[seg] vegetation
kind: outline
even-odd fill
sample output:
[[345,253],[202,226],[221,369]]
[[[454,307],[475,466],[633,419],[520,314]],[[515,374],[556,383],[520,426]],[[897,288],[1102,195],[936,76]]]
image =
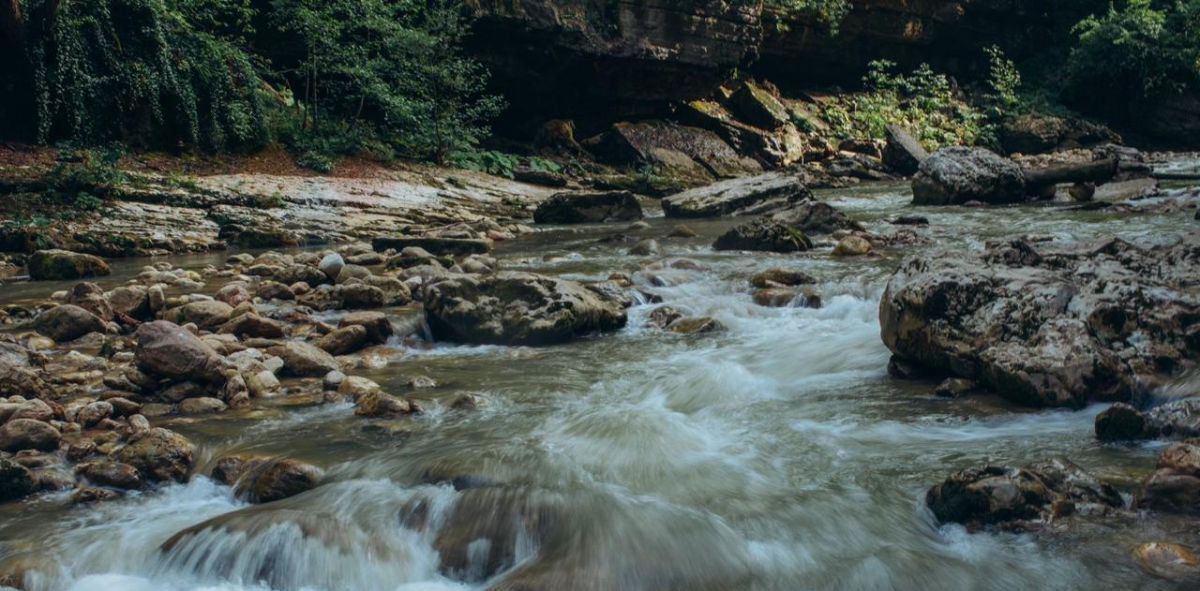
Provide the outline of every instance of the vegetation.
[[781,18],[776,20],[775,26],[782,30],[786,30],[786,20],[799,19],[809,19],[824,27],[830,32],[836,34],[840,23],[851,10],[850,0],[765,0],[765,5],[778,13]]
[[[442,162],[457,151],[472,149],[487,132],[487,122],[502,108],[499,99],[483,93],[488,73],[459,50],[466,28],[460,13],[462,2],[443,0],[11,0],[0,13],[0,47],[16,44],[17,67],[4,74],[19,96],[5,99],[3,128],[18,129],[25,120],[34,122],[28,134],[41,143],[64,141],[93,146],[113,141],[146,146],[221,151],[255,149],[277,140],[292,148],[305,164],[327,170],[338,156],[366,151],[385,159],[396,155]],[[252,50],[260,45],[279,49],[267,54]]]
[[882,138],[887,124],[898,124],[908,129],[930,149],[957,144],[972,144],[985,139],[989,132],[985,115],[959,95],[948,78],[924,64],[909,73],[897,72],[894,62],[880,60],[870,63],[868,74],[863,78],[864,92],[841,95],[821,105],[821,117],[829,124],[834,135],[840,139]]
[[1103,115],[1118,116],[1129,106],[1190,90],[1200,90],[1200,0],[1127,0],[1101,14],[1087,17],[1073,28],[1079,42],[1068,59],[1065,91],[1068,99],[1077,103],[1098,104]]

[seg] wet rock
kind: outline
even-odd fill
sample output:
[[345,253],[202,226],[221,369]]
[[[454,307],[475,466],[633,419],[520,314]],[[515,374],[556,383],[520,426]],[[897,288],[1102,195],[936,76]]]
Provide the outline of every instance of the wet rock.
[[343,327],[323,336],[314,343],[317,347],[332,355],[344,355],[362,349],[369,344],[368,330],[362,325],[351,325]]
[[929,154],[920,143],[901,127],[894,125],[888,125],[885,129],[886,144],[883,153],[883,162],[886,167],[895,173],[907,176],[917,173],[920,164],[928,158]]
[[784,287],[770,287],[757,290],[752,296],[755,304],[766,307],[785,307],[820,308],[822,303],[819,295],[810,291],[801,291]]
[[883,341],[897,356],[938,373],[976,380],[1013,402],[1034,406],[1082,406],[1089,401],[1128,401],[1152,384],[1166,380],[1200,349],[1194,326],[1200,310],[1200,296],[1181,287],[1200,272],[1200,241],[1189,237],[1179,244],[1142,250],[1120,240],[1059,248],[1043,247],[1039,251],[1023,240],[991,245],[980,255],[933,255],[908,261],[891,279],[879,306]]
[[218,331],[222,333],[233,334],[241,337],[275,339],[284,337],[285,333],[283,325],[277,321],[260,316],[254,313],[247,313],[238,316],[221,326]]
[[395,332],[391,322],[385,314],[380,312],[363,311],[365,312],[355,312],[347,314],[340,319],[338,326],[344,328],[351,326],[361,326],[366,329],[369,342],[383,345]]
[[322,379],[322,386],[324,390],[337,390],[347,377],[345,374],[340,371],[331,371],[324,375]]
[[362,283],[336,285],[332,291],[333,297],[340,302],[338,307],[350,309],[378,308],[387,304],[387,296],[380,288]]
[[862,230],[861,224],[850,219],[845,213],[826,203],[813,200],[802,200],[771,216],[772,220],[785,224],[790,227],[808,233],[830,233],[840,230]]
[[597,223],[636,220],[643,218],[642,209],[635,195],[628,191],[603,191],[599,192],[568,192],[558,193],[539,204],[534,213],[534,222],[541,224],[568,224]]
[[32,419],[20,418],[10,420],[0,427],[0,451],[15,452],[28,449],[44,451],[52,451],[58,449],[62,436],[58,429],[45,422]]
[[318,264],[317,268],[321,272],[331,281],[335,280],[338,278],[346,264],[342,256],[336,253],[332,253],[323,257]]
[[363,393],[357,398],[355,412],[357,416],[377,418],[401,416],[410,414],[415,410],[408,400],[387,394],[376,388]]
[[872,243],[863,237],[858,235],[850,235],[841,239],[835,246],[833,250],[833,255],[845,257],[852,256],[862,256],[872,252]]
[[256,290],[256,296],[265,300],[276,300],[274,299],[289,301],[295,299],[296,295],[287,285],[274,281],[265,281],[260,284]]
[[109,402],[105,401],[96,401],[88,404],[79,410],[75,417],[75,421],[85,428],[91,427],[112,416],[114,411],[113,405]]
[[197,397],[184,399],[179,404],[179,410],[181,414],[188,415],[195,415],[219,413],[225,411],[228,407],[226,403],[219,399],[211,397]]
[[68,295],[67,303],[78,306],[92,313],[106,322],[113,320],[114,314],[111,306],[105,297],[102,289],[96,283],[84,282],[74,285]]
[[282,359],[284,363],[283,372],[289,375],[300,377],[318,377],[339,369],[337,361],[328,353],[308,343],[291,341],[271,348],[266,352]]
[[564,342],[588,333],[617,330],[626,324],[626,314],[621,305],[576,282],[528,273],[502,272],[486,277],[472,276],[442,280],[426,287],[424,305],[427,321],[435,339],[482,344],[545,345]]
[[710,317],[697,317],[695,318],[681,318],[672,322],[667,328],[671,332],[688,335],[703,334],[722,331],[726,329],[720,322]]
[[222,301],[211,300],[191,302],[168,310],[163,314],[163,319],[179,325],[193,323],[203,329],[214,329],[230,321],[233,313],[233,307]]
[[698,233],[693,230],[689,227],[681,224],[682,225],[676,225],[667,235],[667,237],[674,238],[693,238],[698,236]]
[[346,376],[335,389],[339,398],[356,402],[362,397],[368,394],[382,391],[381,385],[369,379],[358,376]]
[[789,287],[816,283],[816,278],[804,272],[796,270],[775,268],[760,272],[751,277],[750,282],[752,286],[762,289],[782,286]]
[[248,290],[244,284],[235,282],[223,286],[214,296],[217,301],[223,302],[234,308],[246,302],[250,302],[252,298]]
[[75,472],[94,485],[129,490],[141,489],[144,483],[140,474],[137,469],[130,465],[118,462],[108,461],[101,461],[78,465]]
[[745,216],[772,213],[784,210],[796,202],[811,198],[812,194],[799,177],[783,173],[769,173],[763,175],[732,179],[693,189],[664,198],[662,204],[666,216],[672,218],[696,218],[726,216]]
[[1200,476],[1166,468],[1157,470],[1143,483],[1135,501],[1136,508],[1168,513],[1185,514],[1200,514]]
[[1149,438],[1154,436],[1154,432],[1150,427],[1143,413],[1128,404],[1117,403],[1097,415],[1095,422],[1095,432],[1098,439],[1102,441],[1116,441],[1133,440]]
[[[432,544],[440,557],[440,571],[451,575],[481,581],[515,564],[519,545],[523,539],[545,540],[567,514],[566,500],[560,496],[522,489],[484,486],[466,488],[458,497],[448,513],[446,522]],[[479,540],[487,540],[485,545],[475,544]]]
[[927,217],[916,215],[901,215],[890,222],[894,225],[915,225],[919,226],[928,225],[929,221]]
[[147,373],[174,380],[224,381],[223,373],[224,361],[213,348],[182,327],[166,321],[155,321],[141,325],[136,332],[137,344],[135,355],[139,367]]
[[30,277],[35,280],[62,280],[77,279],[109,275],[111,270],[107,263],[97,256],[56,249],[35,251],[30,257],[27,262]]
[[79,487],[73,494],[71,498],[71,502],[76,505],[86,505],[106,501],[114,500],[121,497],[120,493],[112,489],[93,487]]
[[647,239],[639,242],[629,249],[628,254],[632,256],[656,256],[661,254],[661,249],[657,241],[652,239]]
[[151,315],[150,302],[147,288],[140,286],[122,286],[114,289],[106,294],[107,300],[114,314],[123,315],[142,320],[146,319]]
[[234,494],[237,498],[252,503],[267,503],[294,496],[315,488],[323,477],[323,472],[313,465],[289,458],[275,458],[250,462],[234,483]]
[[37,492],[38,488],[29,469],[7,458],[0,458],[0,503],[16,500]]
[[429,237],[410,237],[388,238],[381,237],[373,240],[372,244],[374,249],[381,252],[388,249],[394,249],[400,252],[409,247],[416,247],[421,248],[437,256],[464,256],[472,254],[485,254],[491,251],[492,245],[490,240]]
[[988,466],[963,470],[930,489],[926,496],[926,504],[940,523],[960,523],[973,530],[988,526],[1023,529],[1073,513],[1103,513],[1123,507],[1123,501],[1114,488],[1099,481],[1070,462],[1056,460],[1019,468]]
[[973,392],[978,389],[978,384],[973,381],[960,378],[949,378],[944,380],[934,389],[934,395],[945,398],[960,398]]
[[779,222],[766,219],[759,219],[736,226],[720,236],[713,244],[714,250],[765,251],[770,252],[785,253],[805,251],[812,247],[811,241],[801,232]]
[[1178,580],[1200,576],[1200,560],[1190,549],[1178,544],[1162,542],[1153,542],[1139,545],[1133,552],[1134,557],[1141,568],[1146,572],[1154,576],[1170,580]]
[[660,329],[666,329],[671,323],[684,317],[682,313],[675,309],[669,306],[661,306],[651,311],[647,318],[647,325],[656,327]]
[[331,282],[324,273],[314,266],[298,264],[290,264],[281,268],[272,275],[272,279],[277,282],[287,285],[291,285],[302,282],[314,286],[324,283]]
[[151,428],[122,448],[115,455],[116,460],[130,465],[137,469],[144,479],[153,482],[185,482],[192,470],[194,459],[194,445],[181,435],[163,428]]
[[106,328],[104,321],[94,314],[78,306],[70,304],[63,304],[46,311],[39,315],[34,321],[34,329],[39,333],[59,342],[71,341],[92,332],[105,332]]
[[1026,199],[1024,173],[1018,164],[982,148],[950,147],[939,151],[923,161],[912,182],[914,205],[951,205],[977,201],[990,204],[1018,203]]

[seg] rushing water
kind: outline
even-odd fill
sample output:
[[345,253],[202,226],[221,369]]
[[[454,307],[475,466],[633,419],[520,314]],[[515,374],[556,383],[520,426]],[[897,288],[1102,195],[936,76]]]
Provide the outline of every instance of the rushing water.
[[[729,330],[712,335],[682,336],[641,328],[654,303],[633,307],[628,328],[618,333],[551,348],[435,346],[397,349],[386,365],[362,373],[400,394],[411,376],[432,375],[442,386],[413,394],[431,411],[413,419],[383,423],[357,418],[350,405],[300,406],[282,402],[247,413],[169,423],[199,444],[202,463],[234,450],[287,454],[327,468],[330,484],[284,501],[249,509],[207,478],[90,507],[70,508],[55,496],[0,508],[0,554],[43,566],[31,589],[141,590],[680,589],[1183,589],[1143,574],[1128,555],[1136,544],[1152,540],[1198,541],[1194,525],[1150,516],[1076,525],[1038,535],[968,534],[957,526],[938,527],[921,502],[926,488],[957,469],[988,462],[1020,464],[1063,456],[1128,489],[1152,468],[1157,446],[1103,446],[1094,441],[1091,421],[1098,410],[1025,412],[987,396],[951,401],[932,397],[932,383],[897,382],[885,373],[889,353],[879,340],[878,302],[888,275],[903,257],[932,248],[978,249],[990,238],[1032,234],[1076,241],[1116,235],[1147,244],[1195,229],[1190,213],[1131,215],[1031,207],[1006,209],[910,208],[905,190],[888,186],[820,195],[878,231],[900,212],[926,215],[932,225],[919,231],[937,243],[875,258],[836,261],[823,252],[799,255],[713,253],[707,246],[731,221],[690,223],[702,236],[688,240],[663,239],[664,259],[687,257],[703,269],[642,269],[654,259],[626,256],[627,246],[599,240],[623,229],[621,225],[551,230],[501,247],[504,267],[601,280],[614,271],[629,271],[641,287],[689,315],[712,315]],[[752,303],[747,279],[757,271],[779,266],[801,269],[821,279],[822,309],[759,307]],[[501,535],[469,544],[450,570],[439,570],[438,539],[500,531]],[[222,515],[229,523],[160,549],[179,530]],[[467,392],[482,401],[477,412],[448,411],[446,402]],[[660,236],[673,224],[657,219],[632,235]],[[5,299],[30,295],[30,285],[0,288]],[[485,579],[498,556],[516,564]],[[200,266],[211,259],[185,257],[177,262]],[[429,483],[454,478],[468,486]]]

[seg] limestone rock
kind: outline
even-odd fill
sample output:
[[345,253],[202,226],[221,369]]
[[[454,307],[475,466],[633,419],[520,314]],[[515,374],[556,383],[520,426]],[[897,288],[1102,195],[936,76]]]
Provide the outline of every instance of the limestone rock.
[[27,263],[30,277],[35,280],[54,280],[77,279],[109,275],[111,270],[107,263],[99,257],[92,255],[57,249],[35,251],[30,257]]
[[1025,179],[1023,171],[1018,164],[995,154],[983,148],[951,147],[940,150],[922,162],[912,181],[913,203],[917,205],[952,205],[975,201],[991,204],[1019,203],[1026,200]]
[[811,248],[812,243],[801,231],[793,229],[782,223],[767,219],[759,219],[736,226],[717,238],[713,245],[714,250],[765,251],[770,252],[785,253],[805,251]]
[[672,218],[696,218],[726,216],[746,216],[772,213],[784,210],[795,203],[813,196],[799,176],[778,172],[756,176],[732,179],[693,189],[664,198],[662,204],[666,216]]
[[34,327],[37,332],[59,342],[71,341],[92,332],[104,332],[106,328],[104,321],[94,314],[78,306],[70,304],[63,304],[46,311],[39,315],[34,322]]
[[637,220],[643,217],[642,209],[635,195],[628,191],[594,191],[590,192],[566,192],[558,193],[539,204],[534,213],[534,222],[541,224],[570,224],[595,223]]

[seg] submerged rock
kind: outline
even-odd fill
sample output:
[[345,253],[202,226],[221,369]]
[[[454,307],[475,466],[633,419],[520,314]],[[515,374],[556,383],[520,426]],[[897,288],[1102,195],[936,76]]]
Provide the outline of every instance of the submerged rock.
[[1189,549],[1179,544],[1160,542],[1153,542],[1140,545],[1134,551],[1134,556],[1140,567],[1149,574],[1166,579],[1179,579],[1200,577],[1200,559]]
[[324,475],[320,469],[310,464],[289,458],[271,458],[273,459],[250,460],[245,466],[240,475],[233,484],[235,497],[251,503],[267,503],[294,496],[315,488],[320,482]]
[[32,474],[29,469],[7,458],[0,458],[0,503],[16,500],[37,492],[38,488]]
[[545,345],[561,343],[588,333],[617,330],[626,324],[626,316],[623,306],[576,282],[528,273],[503,272],[487,277],[470,276],[445,279],[425,287],[424,307],[428,324],[435,339],[469,343],[517,345]]
[[1147,478],[1137,496],[1134,504],[1138,508],[1170,513],[1193,514],[1200,514],[1200,438],[1174,443],[1160,454],[1156,472]]
[[108,264],[98,256],[57,249],[35,251],[30,257],[27,263],[30,276],[33,280],[62,280],[77,279],[109,275],[111,270]]
[[1013,402],[1034,406],[1083,406],[1089,401],[1127,401],[1181,369],[1200,349],[1196,320],[1200,315],[1200,295],[1186,287],[1200,272],[1200,240],[1190,237],[1175,245],[1142,250],[1120,240],[1060,249],[1043,248],[1040,252],[1024,240],[990,245],[982,255],[936,254],[908,261],[891,279],[879,306],[883,341],[898,357],[941,373],[975,380]]
[[1024,173],[1018,164],[982,148],[962,147],[951,147],[940,150],[923,161],[912,181],[913,203],[919,205],[950,205],[976,201],[992,204],[1016,203],[1026,200]]
[[1021,529],[1074,513],[1102,513],[1124,507],[1123,501],[1115,489],[1099,481],[1070,462],[1056,460],[1019,468],[1000,466],[987,466],[960,471],[928,491],[925,502],[940,523],[961,523],[971,529],[992,526]]
[[539,205],[534,212],[534,222],[541,224],[570,224],[593,223],[638,220],[643,217],[642,209],[635,195],[627,190],[626,191],[568,192],[557,193]]
[[811,198],[812,194],[799,176],[776,172],[750,177],[732,179],[693,189],[664,198],[662,204],[666,216],[672,218],[696,218],[726,216],[743,216],[767,214],[784,210],[794,203]]
[[714,250],[728,250],[761,251],[784,253],[806,251],[812,247],[812,243],[802,232],[779,222],[766,219],[758,219],[735,227],[720,236],[713,244]]

